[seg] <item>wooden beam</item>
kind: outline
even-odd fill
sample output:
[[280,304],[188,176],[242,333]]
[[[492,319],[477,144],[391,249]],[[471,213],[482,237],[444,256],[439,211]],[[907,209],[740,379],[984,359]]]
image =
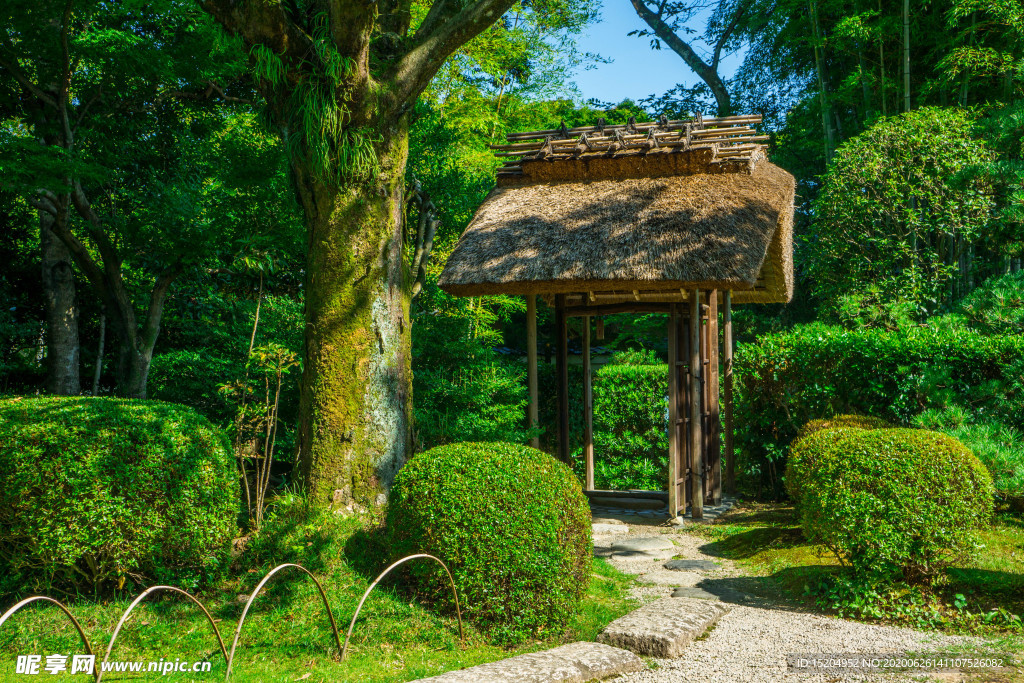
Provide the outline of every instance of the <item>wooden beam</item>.
[[690,453],[691,515],[694,520],[703,518],[703,483],[701,474],[703,467],[703,444],[701,427],[702,417],[702,356],[700,352],[701,318],[700,289],[695,289],[691,291],[690,308],[690,369],[692,378],[690,390]]
[[558,394],[557,398],[558,410],[558,458],[567,464],[570,462],[569,433],[568,365],[568,348],[567,343],[568,329],[564,294],[558,294],[555,298],[555,334],[557,347],[556,360],[556,368],[558,383]]
[[572,317],[602,315],[608,315],[616,313],[631,312],[644,312],[669,313],[669,308],[671,304],[665,303],[632,303],[626,302],[618,304],[610,304],[587,306],[574,306],[565,308],[567,317]]
[[584,441],[586,490],[594,490],[594,452],[593,429],[593,392],[591,358],[590,348],[591,336],[590,329],[591,317],[584,317],[582,341],[583,351],[584,397],[584,420],[585,428]]
[[[537,321],[536,296],[531,294],[526,296],[527,310],[527,353],[529,402],[528,411],[528,424],[531,429],[536,429],[539,425],[539,408],[537,334]],[[531,444],[535,449],[540,447],[539,434],[531,437]]]
[[679,431],[678,399],[679,385],[678,379],[679,373],[677,362],[679,355],[678,324],[678,306],[671,304],[668,325],[668,367],[669,371],[668,382],[669,408],[668,433],[668,479],[667,483],[669,515],[673,517],[678,516],[679,508],[677,479],[678,475],[679,445],[678,441]]
[[731,494],[735,494],[735,455],[733,435],[733,336],[732,313],[732,290],[726,290],[724,300],[724,312],[723,316],[724,330],[723,336],[725,385],[724,389],[725,415],[724,421],[726,470],[725,477],[725,490]]

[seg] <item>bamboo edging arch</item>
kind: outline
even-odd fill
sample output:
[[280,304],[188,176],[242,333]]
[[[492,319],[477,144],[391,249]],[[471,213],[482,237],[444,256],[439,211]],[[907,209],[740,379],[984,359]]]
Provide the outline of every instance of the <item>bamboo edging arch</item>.
[[455,599],[459,627],[461,646],[465,647],[464,633],[458,597],[453,578],[446,564],[435,556],[423,553],[407,556],[395,562],[386,568],[374,581],[364,593],[356,609],[349,627],[344,644],[341,648],[341,660],[344,661],[350,637],[352,633],[359,613],[366,599],[379,582],[391,571],[398,566],[410,560],[421,558],[429,558],[439,563],[445,571],[450,581]]
[[160,591],[169,591],[183,595],[200,608],[210,625],[213,629],[223,656],[230,670],[230,660],[221,634],[212,616],[202,603],[196,598],[182,589],[170,586],[158,585],[149,588],[135,598],[128,608],[124,611],[113,632],[103,660],[99,667],[95,671],[95,676],[97,683],[101,681],[103,672],[102,668],[108,661],[120,630],[135,607],[151,594]]
[[[455,600],[461,645],[465,648],[465,639],[459,599],[452,574],[446,564],[435,556],[423,553],[404,557],[388,566],[373,582],[364,593],[356,608],[343,645],[327,596],[320,581],[302,565],[287,563],[276,566],[261,579],[250,596],[239,619],[230,651],[227,650],[221,633],[209,611],[196,597],[177,587],[161,585],[149,587],[136,597],[122,614],[113,632],[103,660],[97,665],[94,661],[93,674],[96,683],[100,683],[104,666],[108,661],[119,633],[133,610],[148,596],[159,591],[168,591],[183,595],[200,608],[214,632],[227,665],[225,683],[229,681],[235,654],[247,613],[270,579],[283,569],[296,568],[313,580],[327,611],[334,637],[340,653],[340,660],[344,661],[349,643],[359,612],[371,592],[385,576],[398,566],[413,559],[428,558],[440,564],[448,576]],[[39,595],[26,598],[18,602],[0,616],[0,628],[14,614],[31,603],[42,601],[56,605],[72,622],[85,646],[87,653],[95,657],[95,652],[83,628],[67,606],[53,598]]]
[[[47,596],[32,596],[18,602],[4,613],[0,618],[0,627],[15,613],[25,606],[34,602],[43,601],[56,605],[72,622],[79,634],[86,648],[88,654],[94,656],[95,654],[89,641],[79,622],[64,604],[54,599]],[[94,667],[93,675],[97,682],[100,680],[98,670]]]

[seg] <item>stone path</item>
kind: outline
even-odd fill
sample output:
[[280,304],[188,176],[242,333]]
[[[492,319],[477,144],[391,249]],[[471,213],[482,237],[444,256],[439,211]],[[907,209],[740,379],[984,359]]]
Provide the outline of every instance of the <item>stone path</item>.
[[729,560],[708,556],[701,550],[707,539],[687,532],[687,523],[679,529],[641,514],[610,513],[594,510],[594,552],[623,572],[637,575],[638,585],[631,591],[645,606],[610,625],[600,640],[651,654],[650,668],[613,679],[616,683],[755,683],[781,681],[866,681],[913,680],[908,676],[899,677],[877,674],[839,676],[786,670],[787,654],[897,653],[931,651],[976,643],[974,639],[937,635],[906,629],[871,625],[801,612],[757,591],[757,581]]
[[[654,521],[659,523],[668,521],[670,517],[667,502],[656,499],[629,498],[628,493],[618,496],[594,496],[591,500],[591,509],[595,517],[614,517],[621,516],[638,518],[642,520]],[[732,508],[735,503],[735,498],[726,497],[720,505],[706,505],[703,509],[704,519],[708,521],[716,519]],[[681,519],[691,519],[691,513],[688,507]]]
[[628,651],[601,644],[588,642],[577,642],[549,650],[521,655],[500,661],[481,665],[420,680],[421,683],[551,683],[586,683],[625,673],[641,671],[646,668],[640,657]]

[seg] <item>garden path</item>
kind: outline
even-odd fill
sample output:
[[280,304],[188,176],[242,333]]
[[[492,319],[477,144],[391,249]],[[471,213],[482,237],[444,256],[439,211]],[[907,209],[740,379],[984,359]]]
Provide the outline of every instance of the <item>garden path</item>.
[[[607,558],[616,568],[639,577],[633,593],[643,603],[670,596],[716,600],[729,608],[707,635],[689,644],[678,659],[650,659],[651,669],[615,678],[616,683],[753,683],[785,681],[932,680],[961,681],[959,674],[932,674],[929,679],[874,674],[841,676],[787,671],[786,658],[788,654],[897,653],[949,650],[977,645],[977,639],[939,635],[902,628],[873,625],[807,613],[780,596],[769,594],[762,579],[750,575],[734,562],[704,553],[708,539],[690,531],[690,524],[673,527],[656,518],[618,513],[595,512],[594,555]],[[665,566],[673,558],[691,561],[671,565],[681,569],[670,569]]]

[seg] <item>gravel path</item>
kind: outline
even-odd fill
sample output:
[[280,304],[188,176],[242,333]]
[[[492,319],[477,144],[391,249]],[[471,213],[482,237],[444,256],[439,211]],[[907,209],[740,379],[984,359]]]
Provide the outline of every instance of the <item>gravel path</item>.
[[[939,635],[907,629],[873,625],[805,613],[753,590],[760,584],[732,562],[707,555],[700,550],[707,540],[682,528],[659,526],[645,519],[619,516],[596,518],[594,522],[627,526],[613,534],[603,533],[594,535],[595,555],[602,556],[621,571],[637,575],[639,584],[632,593],[642,602],[671,595],[677,589],[710,592],[732,607],[704,638],[689,645],[680,659],[650,659],[651,670],[615,678],[616,683],[754,683],[780,681],[822,681],[963,680],[957,676],[931,674],[931,678],[874,674],[842,675],[786,671],[786,654],[899,653],[943,650],[979,642],[974,639]],[[615,549],[623,540],[638,537],[664,537],[675,543],[675,549],[646,552],[628,552]],[[673,557],[696,560],[712,560],[720,566],[713,571],[675,571],[664,569],[664,561]]]

